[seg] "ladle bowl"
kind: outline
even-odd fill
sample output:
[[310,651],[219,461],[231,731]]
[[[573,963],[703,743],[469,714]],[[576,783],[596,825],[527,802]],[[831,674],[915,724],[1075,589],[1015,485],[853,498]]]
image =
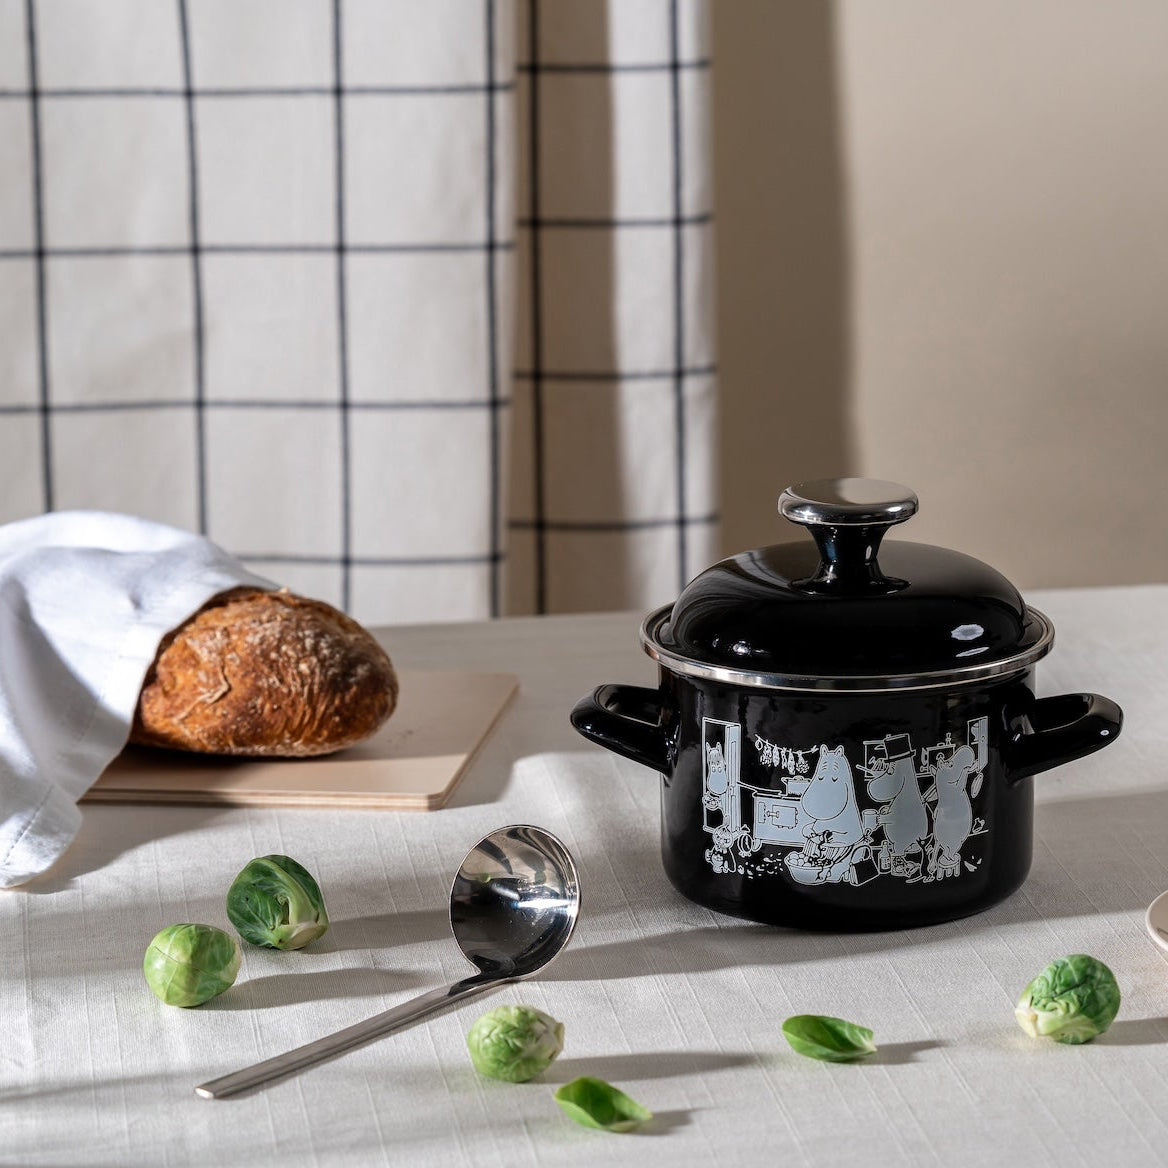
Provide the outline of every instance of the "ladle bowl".
[[566,945],[576,924],[580,900],[578,879],[573,859],[561,842],[547,830],[526,825],[513,825],[489,834],[470,850],[456,874],[450,894],[450,919],[453,935],[463,954],[483,974],[512,981],[528,977],[548,964]]

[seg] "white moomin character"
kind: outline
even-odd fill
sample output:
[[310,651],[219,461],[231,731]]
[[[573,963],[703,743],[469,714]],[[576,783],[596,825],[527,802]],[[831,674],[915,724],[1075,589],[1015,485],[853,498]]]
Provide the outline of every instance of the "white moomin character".
[[919,870],[919,863],[910,865],[906,857],[908,852],[919,849],[928,832],[928,818],[922,798],[913,759],[913,750],[908,735],[901,734],[885,737],[885,755],[874,758],[867,782],[868,795],[874,800],[884,804],[879,813],[879,822],[883,827],[890,851],[890,866],[893,875],[912,876]]
[[722,823],[712,828],[712,847],[705,851],[705,857],[715,872],[720,873],[734,872],[738,868],[731,851],[737,837],[738,827],[732,802],[737,796],[737,786],[732,782],[722,743],[711,745],[707,742],[706,747],[706,770],[703,804],[707,810],[720,812]]
[[856,798],[851,770],[842,746],[831,751],[824,745],[820,747],[817,764],[809,785],[800,798],[800,809],[810,820],[802,830],[807,842],[802,851],[790,854],[786,860],[792,876],[804,883],[836,883],[851,879],[854,861],[853,853],[866,836]]
[[704,804],[709,810],[719,810],[722,814],[724,824],[729,825],[731,818],[729,800],[729,776],[722,745],[718,743],[713,746],[706,744],[707,764]]
[[929,850],[928,878],[937,880],[960,875],[961,855],[959,851],[973,830],[973,819],[971,799],[966,787],[967,781],[977,769],[977,756],[971,746],[964,745],[957,748],[949,759],[940,758],[929,768],[935,775],[935,787],[926,794],[926,799],[936,794],[937,803],[933,818],[933,843]]

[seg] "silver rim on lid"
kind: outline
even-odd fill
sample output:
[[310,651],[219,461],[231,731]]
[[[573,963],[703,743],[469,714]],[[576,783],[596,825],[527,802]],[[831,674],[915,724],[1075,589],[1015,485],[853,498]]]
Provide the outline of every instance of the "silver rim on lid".
[[876,675],[804,675],[750,671],[701,661],[663,645],[657,634],[674,609],[672,603],[650,613],[641,625],[640,636],[645,652],[663,666],[678,674],[733,685],[784,691],[828,691],[852,693],[944,689],[1004,677],[1024,671],[1048,653],[1053,646],[1054,630],[1052,622],[1039,610],[1029,607],[1026,612],[1040,625],[1040,636],[1034,644],[1008,657],[934,672]]

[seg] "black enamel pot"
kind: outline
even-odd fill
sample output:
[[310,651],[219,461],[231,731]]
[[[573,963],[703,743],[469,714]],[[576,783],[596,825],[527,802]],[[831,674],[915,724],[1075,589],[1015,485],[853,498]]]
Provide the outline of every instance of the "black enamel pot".
[[815,538],[734,555],[695,577],[675,603],[649,615],[641,629],[642,646],[659,664],[659,688],[603,685],[575,706],[570,720],[583,736],[662,775],[662,851],[666,873],[683,895],[715,910],[769,924],[832,930],[894,929],[936,923],[981,911],[1018,889],[1028,873],[1032,854],[1033,775],[1096,751],[1118,737],[1123,713],[1113,701],[1090,692],[1037,698],[1033,668],[1053,644],[1053,627],[1002,575],[975,559],[943,548],[881,539],[888,527],[916,513],[916,495],[896,484],[846,478],[798,485],[782,494],[779,511]]

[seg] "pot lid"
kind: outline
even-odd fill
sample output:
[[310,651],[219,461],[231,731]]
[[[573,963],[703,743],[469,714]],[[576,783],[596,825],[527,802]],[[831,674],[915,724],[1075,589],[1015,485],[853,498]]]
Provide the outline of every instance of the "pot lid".
[[1019,672],[1049,652],[1054,637],[1050,620],[1024,602],[1017,589],[1001,574],[981,561],[955,551],[929,545],[882,539],[890,526],[909,520],[919,507],[916,493],[898,483],[847,477],[801,483],[782,492],[778,509],[785,518],[808,529],[811,538],[739,553],[708,568],[689,583],[675,603],[648,616],[641,631],[645,651],[675,671],[732,683],[774,688],[853,690],[940,687]]

